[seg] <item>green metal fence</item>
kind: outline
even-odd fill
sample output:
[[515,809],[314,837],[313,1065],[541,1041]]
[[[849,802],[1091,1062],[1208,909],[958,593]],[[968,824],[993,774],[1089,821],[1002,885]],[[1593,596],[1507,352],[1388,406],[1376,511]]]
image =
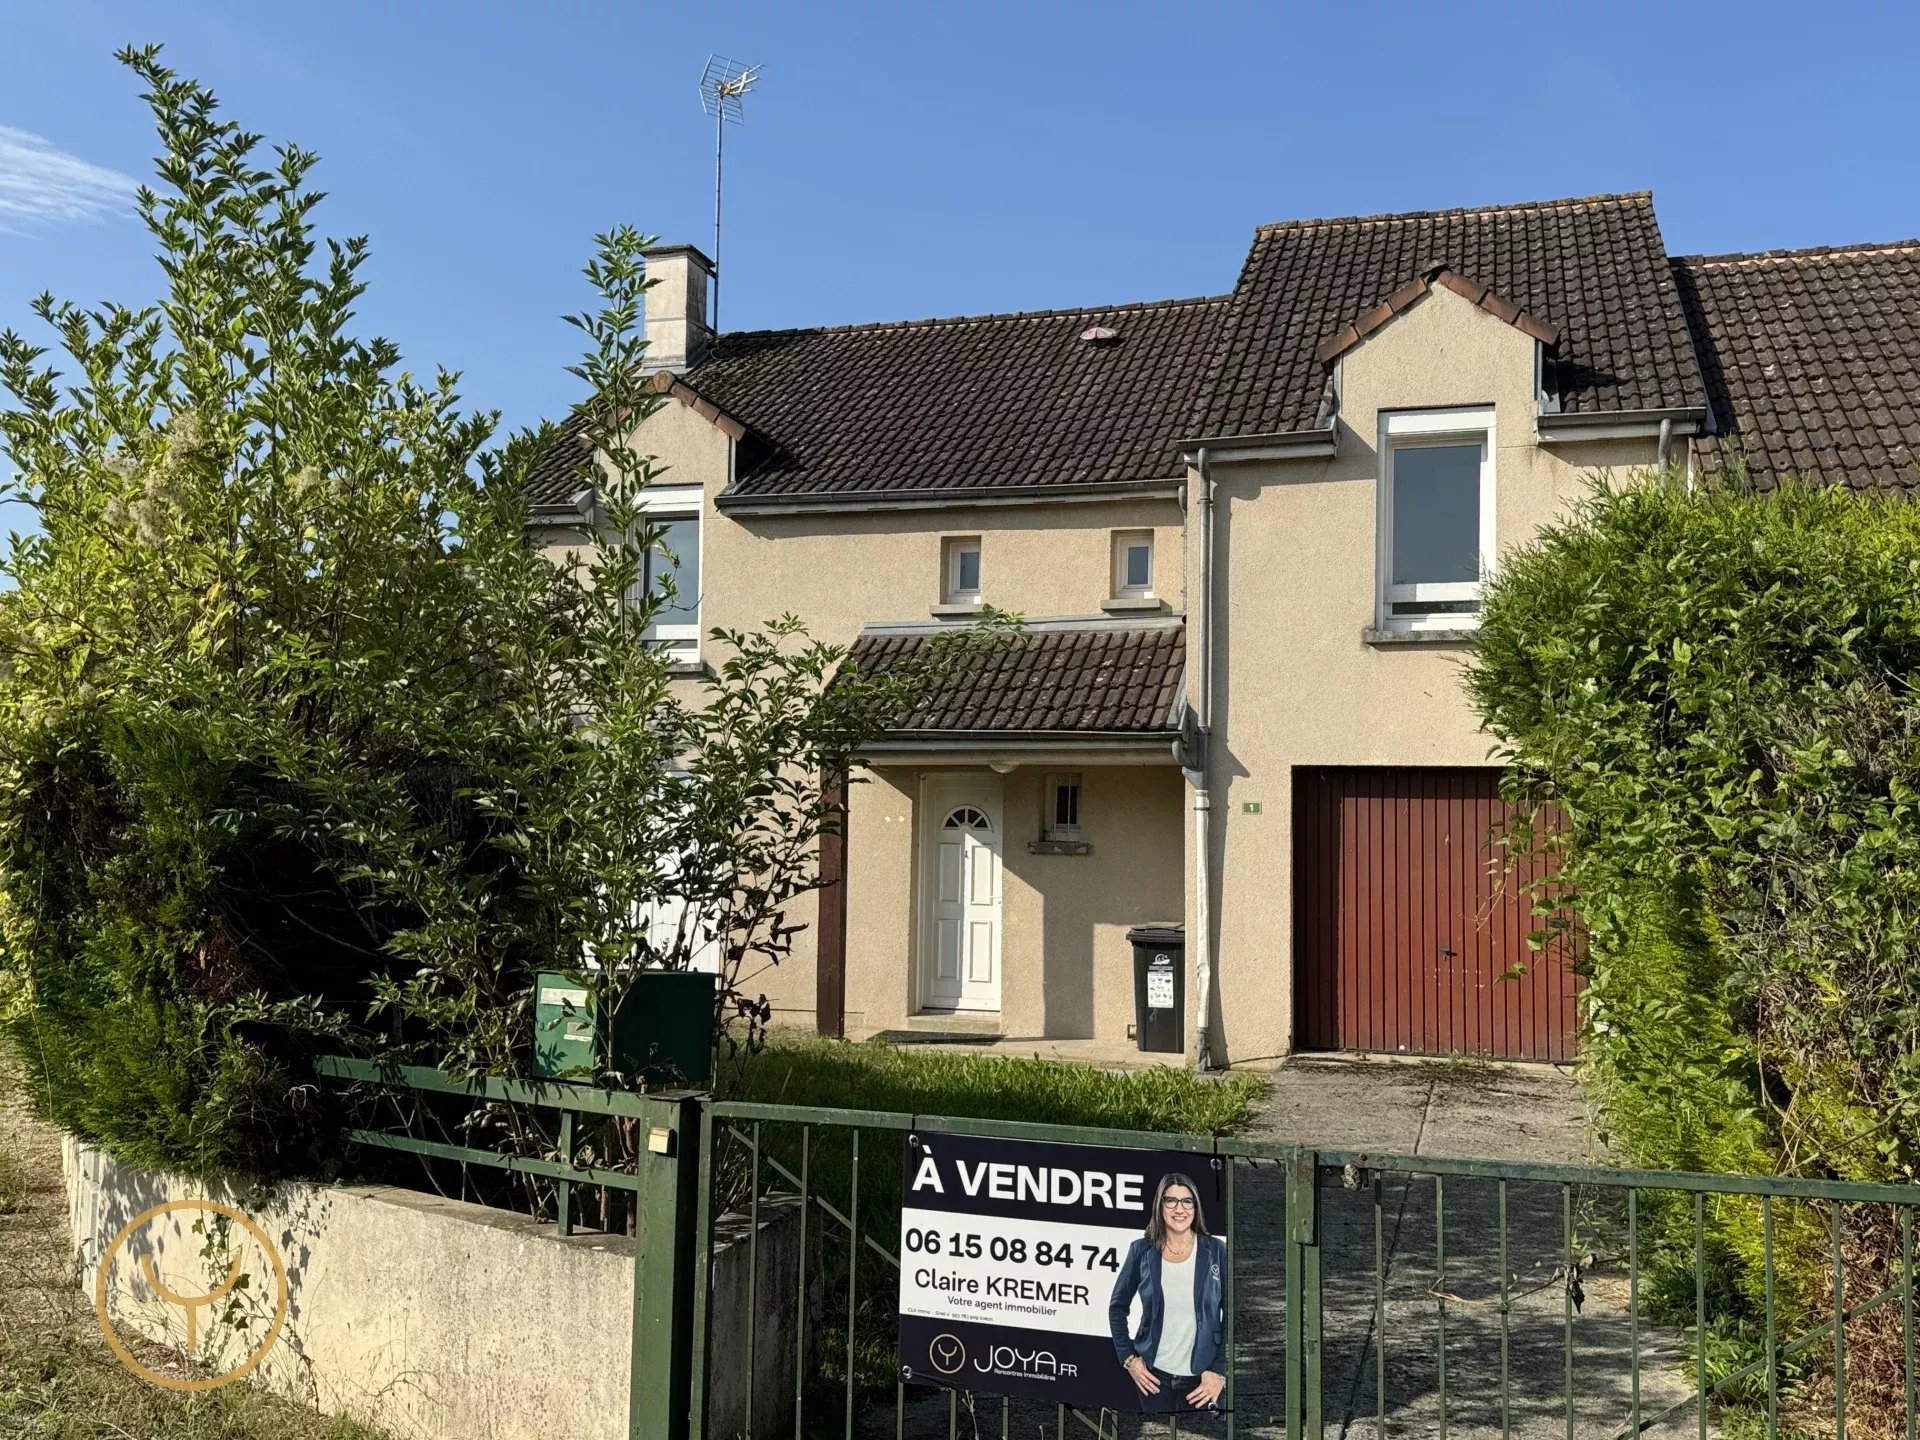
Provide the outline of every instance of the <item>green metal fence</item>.
[[[612,1093],[554,1082],[454,1081],[436,1071],[328,1059],[322,1072],[377,1092],[458,1097],[544,1116],[545,1153],[518,1155],[370,1127],[350,1132],[355,1144],[521,1174],[551,1185],[559,1230],[579,1223],[569,1199],[580,1186],[632,1195],[636,1261],[630,1437],[733,1440],[708,1430],[709,1387],[738,1384],[742,1366],[714,1373],[712,1283],[718,1216],[731,1211],[746,1220],[745,1435],[947,1437],[1178,1434],[1321,1436],[1587,1436],[1710,1435],[1723,1405],[1736,1405],[1763,1434],[1848,1434],[1850,1401],[1871,1400],[1878,1428],[1916,1440],[1913,1216],[1920,1189],[1822,1180],[1695,1174],[1335,1151],[1278,1142]],[[1203,1152],[1220,1166],[1225,1201],[1227,1385],[1223,1414],[1166,1420],[964,1395],[903,1383],[894,1364],[901,1143],[915,1133]],[[593,1119],[632,1126],[630,1168],[576,1163],[575,1126]],[[791,1318],[777,1343],[792,1347],[787,1389],[764,1395],[756,1384],[767,1295]],[[1732,1216],[1761,1277],[1753,1293],[1737,1293],[1711,1217]],[[776,1204],[798,1231],[781,1274],[763,1257],[762,1213]],[[1874,1238],[1879,1269],[1862,1259],[1861,1235]],[[1749,1334],[1728,1333],[1726,1315],[1745,1313]]]

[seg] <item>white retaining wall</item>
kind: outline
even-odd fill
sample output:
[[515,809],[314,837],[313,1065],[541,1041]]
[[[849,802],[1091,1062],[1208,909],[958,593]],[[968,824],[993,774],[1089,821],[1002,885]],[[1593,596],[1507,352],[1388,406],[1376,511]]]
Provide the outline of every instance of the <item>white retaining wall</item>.
[[[328,1413],[349,1413],[407,1440],[626,1440],[634,1268],[632,1240],[589,1233],[561,1239],[550,1222],[389,1186],[285,1184],[257,1192],[181,1179],[116,1162],[99,1149],[68,1139],[62,1147],[71,1232],[89,1297],[101,1256],[123,1225],[150,1207],[173,1199],[210,1199],[234,1205],[261,1225],[285,1258],[290,1307],[284,1331],[255,1374],[275,1391]],[[762,1203],[758,1251],[760,1324],[755,1351],[755,1440],[790,1431],[794,1382],[796,1299],[803,1272],[818,1286],[818,1265],[801,1266],[797,1206]],[[144,1226],[111,1270],[110,1306],[117,1325],[175,1345],[183,1339],[183,1309],[152,1298],[137,1261],[145,1253],[178,1294],[206,1293],[203,1237],[190,1229],[202,1212],[172,1212]],[[730,1215],[717,1224],[709,1433],[717,1440],[740,1436],[745,1405],[747,1221]],[[256,1282],[241,1304],[249,1329],[224,1328],[212,1340],[232,1357],[247,1354],[272,1308],[272,1285]]]

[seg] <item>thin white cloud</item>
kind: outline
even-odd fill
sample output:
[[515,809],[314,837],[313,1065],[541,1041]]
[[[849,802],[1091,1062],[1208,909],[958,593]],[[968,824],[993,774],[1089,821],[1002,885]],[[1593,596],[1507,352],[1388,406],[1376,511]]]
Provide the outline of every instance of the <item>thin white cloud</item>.
[[50,224],[83,222],[126,211],[138,182],[121,172],[91,163],[62,150],[35,133],[0,124],[0,229],[19,233]]

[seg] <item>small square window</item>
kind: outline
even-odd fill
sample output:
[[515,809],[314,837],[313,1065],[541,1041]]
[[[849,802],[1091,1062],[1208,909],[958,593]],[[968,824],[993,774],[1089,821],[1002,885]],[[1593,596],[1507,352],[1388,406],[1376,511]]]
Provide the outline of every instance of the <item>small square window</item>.
[[978,603],[981,598],[981,546],[979,537],[954,537],[945,541],[943,597],[947,604],[963,604]]
[[1048,776],[1045,794],[1043,820],[1043,837],[1050,841],[1073,841],[1082,838],[1081,815],[1081,776],[1077,773],[1056,773]]
[[1115,531],[1113,535],[1113,595],[1118,598],[1150,598],[1154,592],[1154,539],[1152,531]]

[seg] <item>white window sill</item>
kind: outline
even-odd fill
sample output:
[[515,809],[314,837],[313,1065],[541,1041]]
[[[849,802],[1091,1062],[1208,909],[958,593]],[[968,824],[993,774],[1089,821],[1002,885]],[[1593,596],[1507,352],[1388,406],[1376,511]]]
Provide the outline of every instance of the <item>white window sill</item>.
[[1112,613],[1160,612],[1166,610],[1165,602],[1157,597],[1147,596],[1118,596],[1103,600],[1100,607],[1104,612]]
[[962,602],[953,602],[937,604],[932,607],[931,614],[937,618],[951,618],[976,616],[982,613],[985,607],[981,600]]
[[1376,647],[1403,646],[1459,646],[1477,644],[1477,628],[1442,629],[1384,628],[1369,626],[1362,630],[1363,644]]

